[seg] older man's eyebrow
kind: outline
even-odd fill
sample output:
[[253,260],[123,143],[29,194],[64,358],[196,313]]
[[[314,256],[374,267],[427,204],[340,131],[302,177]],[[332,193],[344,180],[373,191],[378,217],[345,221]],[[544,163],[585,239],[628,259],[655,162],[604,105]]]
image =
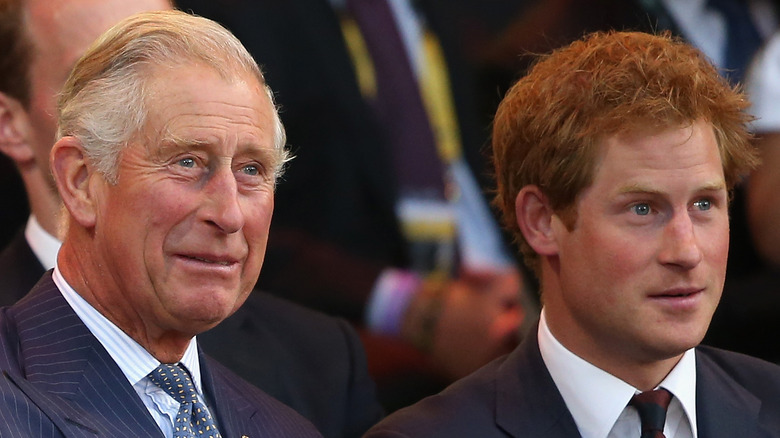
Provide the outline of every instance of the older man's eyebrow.
[[185,138],[171,133],[168,133],[162,137],[160,143],[160,147],[174,147],[178,148],[183,147],[194,147],[207,145],[209,142],[209,140],[190,137]]
[[[168,157],[182,152],[193,151],[203,151],[208,152],[209,147],[214,143],[206,139],[198,138],[185,138],[180,136],[170,135],[162,138],[155,152],[158,157]],[[239,144],[236,152],[236,157],[242,157],[251,159],[271,168],[278,166],[279,162],[279,153],[273,146],[263,147],[253,142],[247,142]]]

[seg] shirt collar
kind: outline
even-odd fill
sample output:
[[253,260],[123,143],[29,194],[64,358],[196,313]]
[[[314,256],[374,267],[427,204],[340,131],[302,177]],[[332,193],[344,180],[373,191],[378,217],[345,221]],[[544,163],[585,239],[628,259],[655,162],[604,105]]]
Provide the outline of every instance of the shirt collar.
[[683,410],[689,421],[690,426],[692,430],[692,436],[697,437],[696,396],[696,356],[695,349],[690,349],[685,352],[680,360],[659,386],[669,390],[682,405]]
[[[639,391],[631,385],[591,364],[573,353],[565,347],[553,336],[548,327],[543,308],[540,320],[538,332],[539,347],[543,360],[566,404],[583,438],[607,437],[610,431],[633,395]],[[695,351],[692,349],[685,352],[682,358],[659,386],[666,388],[680,401],[693,429],[693,436],[696,436],[695,395]]]
[[39,223],[34,215],[30,215],[25,228],[25,237],[32,251],[45,270],[52,269],[56,263],[56,259],[61,243],[56,237],[48,233]]
[[[53,280],[65,299],[77,315],[102,345],[124,374],[131,385],[135,385],[144,378],[161,363],[134,340],[82,298],[67,282],[62,275],[59,269],[55,264],[53,275]],[[199,394],[203,395],[196,338],[193,336],[180,362],[186,367]]]

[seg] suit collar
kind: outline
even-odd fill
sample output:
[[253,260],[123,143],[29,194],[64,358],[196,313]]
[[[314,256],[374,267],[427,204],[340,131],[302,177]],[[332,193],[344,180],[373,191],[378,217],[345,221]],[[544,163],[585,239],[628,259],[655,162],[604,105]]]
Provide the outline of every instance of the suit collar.
[[[12,346],[7,347],[8,357],[0,357],[2,371],[67,437],[86,436],[108,436],[120,438],[155,437],[162,436],[161,431],[120,369],[67,303],[53,282],[49,271],[27,296],[14,306],[1,310],[5,314],[0,316],[5,334],[0,340],[6,339]],[[262,430],[273,436],[276,425],[299,418],[281,409],[277,401],[253,388],[199,350],[204,394],[215,409],[219,426],[223,436],[255,435]],[[269,425],[267,429],[258,429],[260,424]],[[301,427],[300,432],[311,430]]]
[[243,432],[251,428],[252,420],[259,412],[257,406],[243,395],[241,388],[234,387],[234,383],[228,381],[225,377],[230,372],[200,350],[200,362],[202,366],[202,381],[206,397],[215,408],[218,427],[223,437],[244,436]]
[[712,359],[706,352],[699,349],[697,353],[697,388],[696,392],[697,406],[698,435],[702,437],[723,438],[738,436],[758,437],[762,435],[759,417],[761,402],[758,398],[741,386],[719,366]]
[[535,329],[520,346],[511,353],[500,367],[495,380],[496,404],[496,424],[512,437],[531,436],[544,436],[549,438],[579,436],[578,429],[549,373],[546,368],[540,354]]
[[[495,381],[496,424],[511,436],[516,437],[528,436],[563,437],[580,436],[576,425],[542,360],[536,336],[528,336],[520,346],[511,353],[499,368]],[[760,424],[761,401],[732,378],[703,350],[697,349],[696,360],[697,376],[696,395],[698,437],[723,438],[738,436],[760,437],[765,434]]]
[[63,417],[68,427],[96,431],[115,436],[159,436],[160,430],[119,368],[70,307],[54,284],[49,271],[25,298],[8,310],[8,316],[15,321],[19,343],[18,358],[21,369],[19,375],[11,374],[12,379],[42,410],[51,412],[50,418]]

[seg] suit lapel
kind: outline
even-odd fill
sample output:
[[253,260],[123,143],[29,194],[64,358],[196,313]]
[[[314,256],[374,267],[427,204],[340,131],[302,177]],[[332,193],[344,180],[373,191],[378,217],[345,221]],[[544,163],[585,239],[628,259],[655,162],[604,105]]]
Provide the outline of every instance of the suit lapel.
[[68,430],[91,431],[97,435],[114,437],[161,436],[160,430],[124,375],[102,346],[72,310],[51,280],[51,274],[47,273],[31,293],[8,311],[16,323],[20,345],[19,361],[22,366],[22,376],[11,376],[12,380],[45,412],[53,419],[61,416],[65,424],[62,428],[64,433]]
[[217,422],[221,435],[225,437],[244,436],[251,430],[251,420],[258,410],[238,392],[234,390],[219,378],[219,365],[200,351],[201,378],[205,394],[211,406],[215,406]]
[[720,367],[702,351],[697,349],[696,362],[697,373],[696,394],[698,436],[712,438],[723,438],[740,436],[758,437],[763,436],[759,424],[759,414],[761,406],[761,401],[737,383]]
[[543,436],[549,438],[568,438],[580,435],[576,425],[542,360],[535,329],[520,347],[515,350],[500,367],[495,381],[496,399],[496,424],[513,437],[530,436]]
[[[500,367],[496,379],[496,424],[513,437],[529,436],[562,437],[580,436],[576,425],[542,360],[536,336],[530,336],[507,359]],[[710,438],[728,438],[738,436],[760,437],[768,435],[760,423],[761,401],[734,380],[704,352],[697,349],[696,361],[697,373],[696,395],[698,436]]]

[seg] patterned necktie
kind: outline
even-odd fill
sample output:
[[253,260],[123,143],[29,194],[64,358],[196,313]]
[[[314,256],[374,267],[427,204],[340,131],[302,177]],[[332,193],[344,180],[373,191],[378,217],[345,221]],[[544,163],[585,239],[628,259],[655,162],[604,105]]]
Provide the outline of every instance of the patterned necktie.
[[203,403],[199,401],[196,391],[189,374],[185,369],[177,364],[161,364],[154,370],[148,376],[154,384],[163,390],[175,400],[180,403],[180,408],[174,421],[174,438],[192,438],[199,437],[222,438],[210,414]]
[[666,416],[666,411],[671,400],[672,396],[670,392],[662,388],[656,390],[643,392],[639,394],[634,395],[629,404],[637,409],[641,422],[641,438],[665,438],[663,432]]

